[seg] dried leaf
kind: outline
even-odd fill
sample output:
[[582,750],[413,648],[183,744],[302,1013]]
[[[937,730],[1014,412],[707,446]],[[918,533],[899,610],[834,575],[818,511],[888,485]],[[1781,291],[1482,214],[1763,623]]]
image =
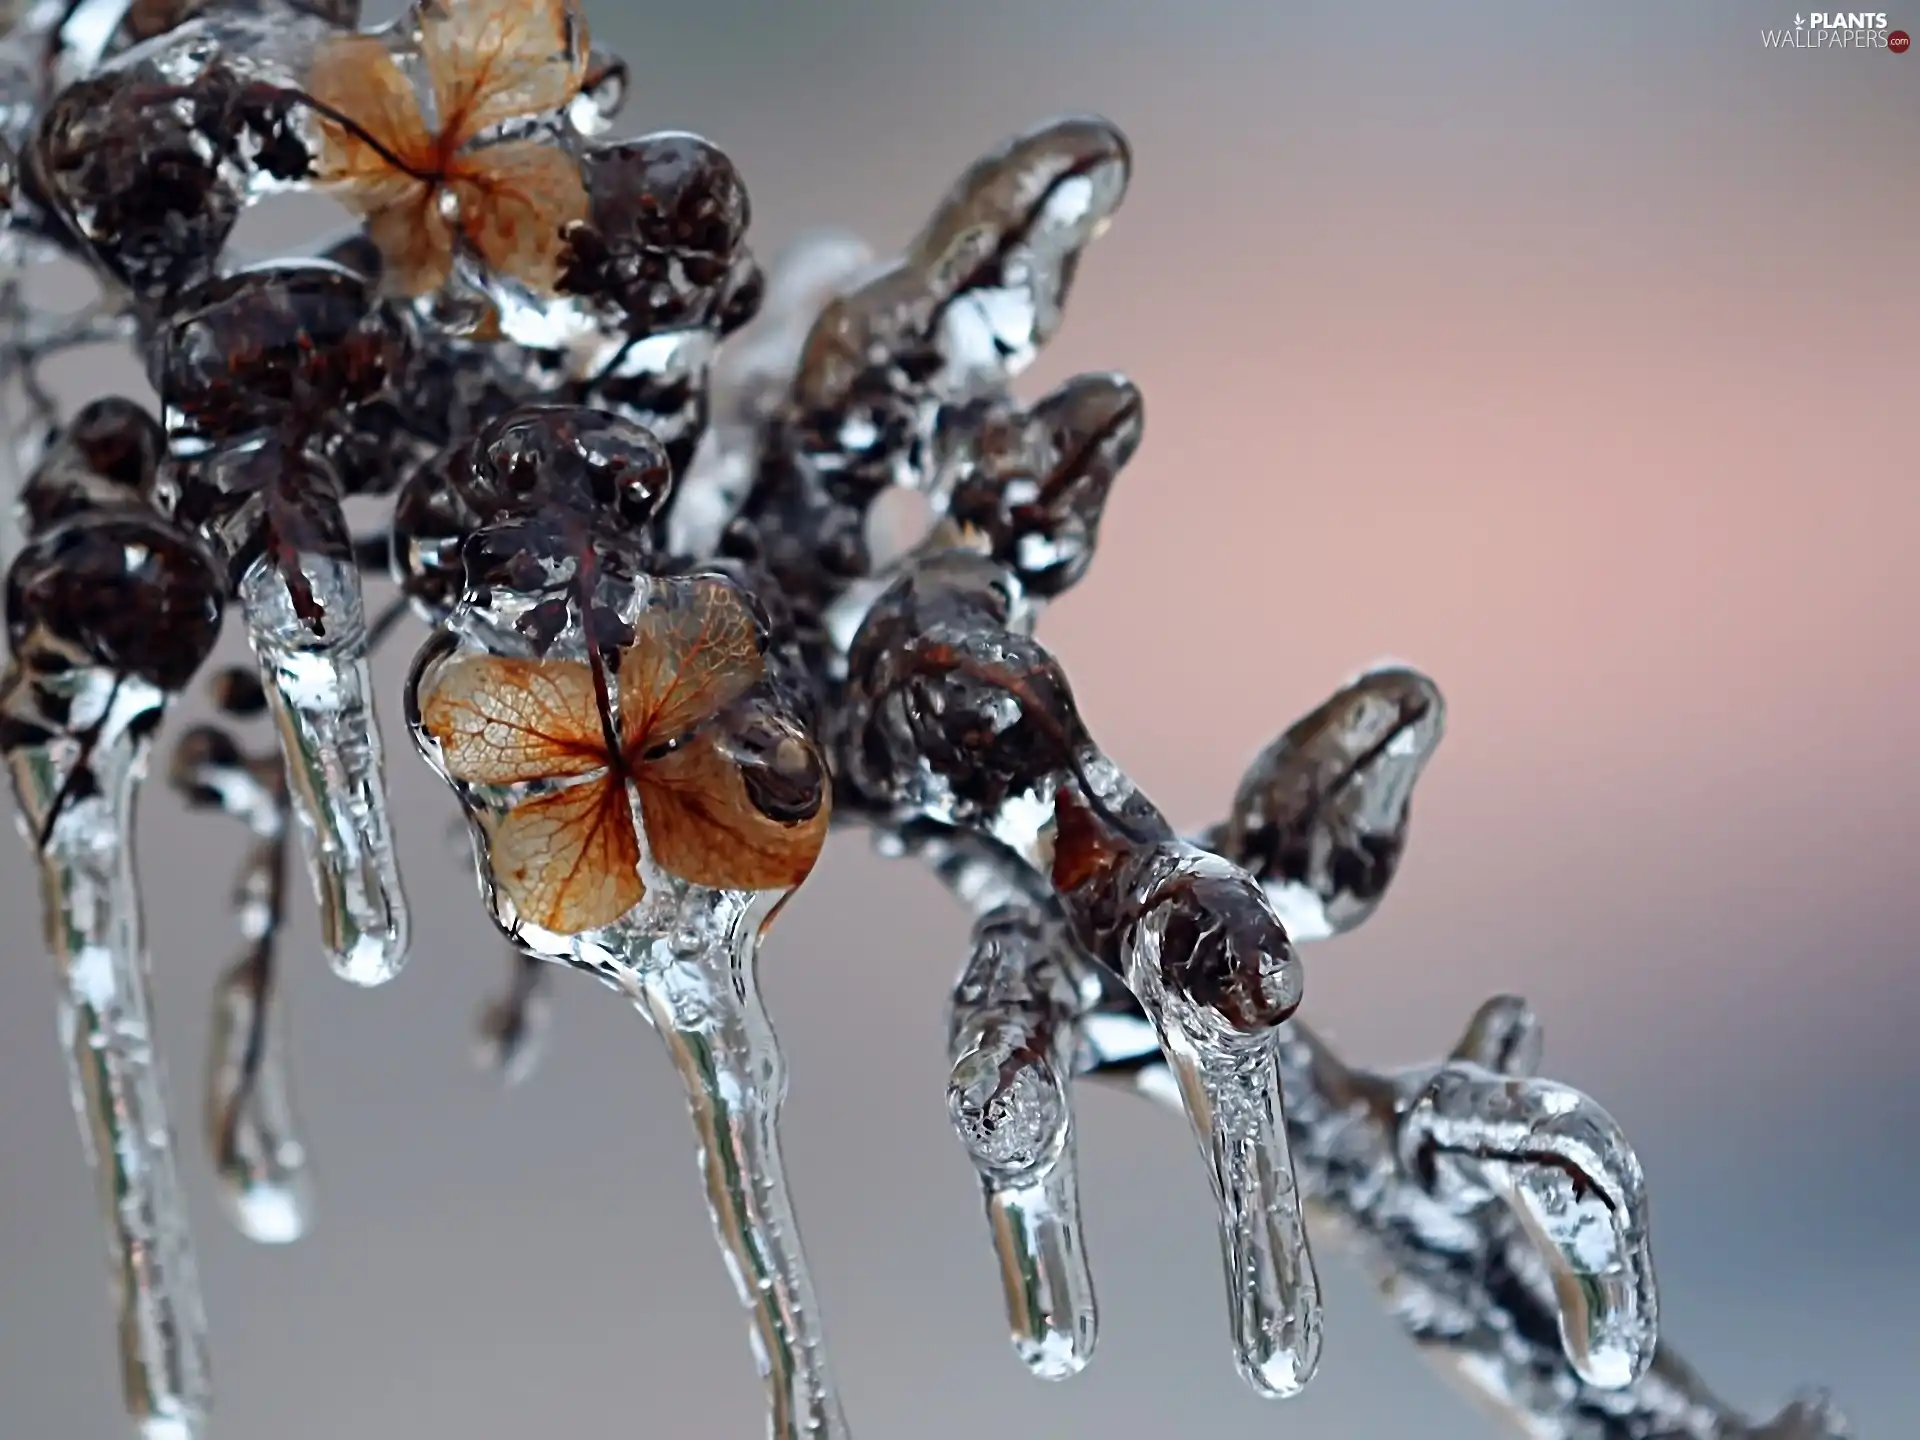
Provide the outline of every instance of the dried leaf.
[[501,819],[487,822],[491,874],[525,921],[559,934],[578,934],[607,926],[633,908],[645,894],[638,872],[639,850],[625,784],[610,773],[518,806]]
[[586,27],[570,0],[438,0],[422,9],[422,52],[431,84],[444,152],[449,155],[487,130],[509,119],[559,110],[568,104],[584,84],[588,58]]
[[552,146],[529,142],[513,142],[484,147],[460,158],[448,182],[458,200],[462,234],[491,271],[517,279],[538,293],[551,293],[558,284],[568,227],[589,217],[589,201],[577,160]]
[[748,890],[790,889],[802,883],[811,872],[824,843],[831,808],[825,801],[812,817],[790,826],[767,816],[750,801],[739,767],[722,752],[711,736],[702,735],[637,770],[635,776],[649,850],[655,865],[690,883],[725,889]]
[[434,672],[420,699],[421,723],[440,745],[443,763],[450,776],[469,783],[501,785],[585,775],[610,767],[590,669],[582,662],[465,655],[445,663]]
[[637,641],[620,655],[621,733],[629,756],[637,759],[644,751],[680,739],[750,689],[765,673],[754,620],[736,588],[710,576],[659,581],[661,589],[636,621]]

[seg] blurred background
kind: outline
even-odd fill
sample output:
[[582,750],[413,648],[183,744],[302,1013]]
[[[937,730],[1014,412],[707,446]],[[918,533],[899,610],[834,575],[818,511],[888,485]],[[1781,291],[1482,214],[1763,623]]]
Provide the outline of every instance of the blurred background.
[[[1920,1020],[1920,804],[1916,461],[1920,56],[1762,48],[1785,4],[1286,4],[1236,0],[705,0],[698,5],[589,3],[596,37],[632,62],[631,127],[696,129],[731,152],[752,191],[761,252],[822,221],[897,247],[974,155],[1050,113],[1093,108],[1128,130],[1138,165],[1129,202],[1083,267],[1067,327],[1031,378],[1031,394],[1080,369],[1122,369],[1147,393],[1147,441],[1114,494],[1095,571],[1045,622],[1102,744],[1183,825],[1216,819],[1253,752],[1360,666],[1391,655],[1434,674],[1450,701],[1450,733],[1419,794],[1409,861],[1375,921],[1309,954],[1308,1013],[1353,1058],[1387,1066],[1441,1054],[1482,996],[1523,992],[1548,1023],[1548,1072],[1599,1097],[1635,1140],[1651,1183],[1666,1332],[1721,1391],[1767,1414],[1803,1381],[1834,1386],[1866,1440],[1920,1432],[1915,1026]],[[207,988],[238,947],[224,902],[241,837],[153,787],[140,822],[158,993],[213,1326],[221,1440],[465,1440],[534,1434],[752,1437],[765,1423],[742,1318],[713,1247],[675,1078],[641,1020],[586,980],[563,980],[547,1064],[507,1093],[470,1063],[472,1016],[504,972],[442,789],[393,723],[415,627],[381,657],[390,762],[417,938],[411,969],[387,991],[359,993],[327,976],[304,894],[288,944],[297,1089],[324,1190],[316,1232],[291,1250],[254,1250],[222,1223],[196,1124]],[[1475,1440],[1498,1432],[1401,1342],[1360,1270],[1323,1242],[1329,1330],[1322,1376],[1297,1402],[1260,1402],[1233,1376],[1211,1206],[1201,1165],[1178,1119],[1104,1092],[1081,1099],[1082,1191],[1105,1323],[1092,1368],[1064,1386],[1031,1381],[1012,1356],[973,1175],[944,1118],[943,998],[965,950],[963,917],[925,874],[839,838],[767,946],[762,970],[793,1071],[785,1148],[852,1426],[861,1435]],[[15,845],[0,872],[8,964],[0,984],[0,1433],[23,1440],[120,1436],[97,1219],[67,1104],[30,865]]]

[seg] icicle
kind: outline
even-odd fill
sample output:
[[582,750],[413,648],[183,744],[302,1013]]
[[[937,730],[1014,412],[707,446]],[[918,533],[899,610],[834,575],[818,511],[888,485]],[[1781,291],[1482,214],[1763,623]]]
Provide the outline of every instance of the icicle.
[[133,857],[135,796],[168,696],[184,687],[216,643],[222,612],[219,578],[203,552],[160,518],[149,502],[162,443],[158,422],[130,401],[111,397],[85,405],[51,448],[21,497],[30,538],[6,575],[6,629],[12,657],[0,686],[0,747],[10,768],[24,834],[40,862],[45,931],[61,982],[61,1029],[71,1068],[73,1095],[106,1217],[118,1305],[121,1366],[126,1407],[149,1440],[196,1440],[210,1401],[204,1321],[153,1026],[140,900]]
[[411,328],[364,277],[336,263],[316,260],[248,268],[206,281],[177,297],[148,348],[148,376],[165,404],[174,460],[164,480],[170,512],[197,531],[231,575],[279,737],[292,803],[333,969],[354,984],[377,985],[393,978],[404,963],[409,927],[397,870],[371,686],[368,625],[343,504],[346,482],[327,453],[347,439],[338,426],[357,406],[384,397],[415,353]]
[[[1136,893],[1142,918],[1127,937],[1125,979],[1154,1024],[1204,1155],[1220,1212],[1221,1240],[1228,1278],[1237,1358],[1243,1378],[1264,1394],[1281,1398],[1298,1392],[1315,1371],[1322,1341],[1318,1284],[1310,1256],[1282,1108],[1275,1031],[1236,1029],[1214,1008],[1200,1004],[1167,981],[1169,972],[1191,963],[1181,947],[1212,942],[1230,950],[1236,938],[1185,899],[1196,882],[1230,889],[1252,883],[1236,868],[1210,855],[1194,852],[1162,864]],[[1238,961],[1254,960],[1269,984],[1280,986],[1295,962],[1282,934],[1273,953],[1235,956]]]
[[869,610],[848,656],[848,720],[840,741],[836,778],[850,802],[987,837],[1045,877],[1078,946],[1121,977],[1153,1020],[1182,1089],[1218,1200],[1237,1361],[1247,1381],[1266,1396],[1293,1395],[1311,1378],[1321,1342],[1319,1294],[1292,1172],[1278,1074],[1277,1029],[1300,1004],[1302,980],[1297,956],[1261,885],[1243,869],[1177,840],[1165,818],[1090,741],[1058,661],[1029,638],[1020,620],[1027,605],[1019,578],[993,559],[957,549],[921,555]]
[[94,734],[90,747],[68,739],[16,749],[8,756],[26,826],[45,837],[39,850],[47,933],[60,972],[62,1035],[70,1063],[74,1098],[105,1210],[119,1309],[119,1338],[126,1406],[147,1440],[196,1440],[211,1400],[204,1318],[155,1040],[131,834],[135,794],[165,697],[150,684],[97,671],[73,689],[72,723]]
[[704,924],[677,926],[671,939],[652,943],[636,972],[638,1005],[666,1043],[686,1090],[714,1227],[741,1300],[752,1316],[754,1350],[768,1387],[772,1440],[844,1440],[849,1433],[826,1358],[818,1307],[788,1194],[776,1128],[787,1084],[783,1059],[759,993],[755,962],[759,921],[737,897],[723,897]]
[[[173,756],[173,783],[194,804],[215,807],[246,824],[255,839],[242,863],[234,898],[236,917],[247,948],[216,986],[205,1087],[204,1126],[229,1215],[243,1234],[262,1244],[290,1243],[305,1234],[312,1216],[311,1180],[292,1105],[285,1060],[285,1024],[277,965],[277,938],[283,921],[288,864],[289,797],[278,752],[246,757],[225,730],[205,725],[184,734]],[[254,676],[242,670],[220,676],[221,709],[237,717],[257,713],[267,703]]]
[[[1469,1207],[1480,1195],[1504,1200],[1547,1264],[1559,1309],[1560,1337],[1568,1361],[1586,1383],[1609,1390],[1626,1389],[1644,1376],[1653,1362],[1658,1338],[1658,1306],[1643,1173],[1633,1151],[1611,1117],[1584,1094],[1555,1082],[1497,1072],[1458,1057],[1436,1071],[1401,1120],[1400,1145],[1408,1168],[1431,1174],[1449,1199]],[[1461,1047],[1471,1052],[1512,1055],[1523,1067],[1537,1056],[1537,1026],[1511,1002],[1495,1002],[1481,1010]]]
[[[360,584],[350,562],[318,554],[302,554],[297,566],[307,594],[298,597],[281,569],[263,558],[240,580],[239,597],[288,770],[289,789],[321,910],[323,940],[337,974],[355,984],[378,985],[397,976],[407,953],[408,923],[384,791],[382,746],[373,709],[371,675]],[[316,604],[325,618],[317,628],[300,611]]]
[[[261,1244],[286,1244],[302,1238],[310,1227],[312,1214],[311,1180],[291,1103],[285,1063],[284,1010],[277,1004],[275,977],[263,960],[265,935],[252,936],[255,948],[223,977],[216,992],[207,1081],[206,1129],[229,1214],[244,1235]],[[283,870],[285,857],[276,844],[261,843],[248,866],[259,876],[265,863]]]
[[954,1126],[981,1176],[990,1230],[998,1254],[1013,1342],[1022,1361],[1041,1379],[1063,1379],[1079,1372],[1091,1358],[1098,1332],[1095,1295],[1081,1231],[1068,1083],[1075,1063],[1075,1020],[1087,1002],[1064,927],[1040,922],[1026,909],[1011,907],[990,913],[975,925],[973,955],[953,995],[950,1048],[953,1064],[948,1100]]

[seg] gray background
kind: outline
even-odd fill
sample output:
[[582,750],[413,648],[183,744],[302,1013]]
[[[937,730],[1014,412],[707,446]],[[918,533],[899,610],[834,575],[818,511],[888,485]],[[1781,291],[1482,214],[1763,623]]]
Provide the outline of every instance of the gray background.
[[[1914,1435],[1916,956],[1913,536],[1920,524],[1914,461],[1917,57],[1761,50],[1775,5],[1472,6],[1443,21],[1415,6],[1275,6],[1263,0],[823,0],[597,8],[595,33],[634,62],[633,126],[695,128],[730,149],[754,193],[761,248],[824,220],[897,245],[969,158],[1010,130],[1071,106],[1110,113],[1137,142],[1138,180],[1123,217],[1087,261],[1069,327],[1035,379],[1120,367],[1146,387],[1150,438],[1117,492],[1095,576],[1047,620],[1098,735],[1182,824],[1217,816],[1246,757],[1359,664],[1394,653],[1435,673],[1452,701],[1452,734],[1424,785],[1410,860],[1387,907],[1361,934],[1310,953],[1309,1010],[1354,1056],[1394,1064],[1442,1051],[1479,997],[1502,988],[1530,994],[1549,1022],[1549,1071],[1599,1095],[1636,1140],[1652,1183],[1667,1330],[1720,1388],[1769,1412],[1800,1381],[1831,1382],[1869,1440]],[[563,984],[552,1054],[533,1083],[504,1095],[469,1064],[469,1020],[502,966],[450,827],[452,803],[391,726],[413,629],[379,661],[402,849],[419,935],[411,969],[388,990],[361,994],[327,977],[304,895],[288,943],[299,1094],[325,1192],[316,1233],[289,1251],[255,1250],[223,1226],[194,1120],[207,987],[236,947],[223,902],[240,837],[152,793],[140,829],[157,979],[217,1349],[219,1435],[230,1440],[448,1440],[540,1434],[750,1437],[763,1425],[743,1324],[712,1248],[675,1081],[641,1021],[584,980]],[[1233,1378],[1205,1181],[1177,1120],[1103,1093],[1082,1099],[1084,1195],[1105,1323],[1094,1367],[1062,1387],[1029,1381],[1009,1353],[973,1178],[943,1118],[942,999],[964,945],[960,916],[924,875],[840,838],[766,949],[763,972],[794,1072],[786,1150],[852,1423],[865,1436],[1480,1437],[1488,1426],[1397,1340],[1360,1273],[1323,1245],[1330,1320],[1323,1375],[1297,1403],[1260,1403]],[[0,1440],[94,1440],[119,1434],[94,1207],[68,1113],[28,862],[14,847],[0,876],[9,963],[0,980]]]

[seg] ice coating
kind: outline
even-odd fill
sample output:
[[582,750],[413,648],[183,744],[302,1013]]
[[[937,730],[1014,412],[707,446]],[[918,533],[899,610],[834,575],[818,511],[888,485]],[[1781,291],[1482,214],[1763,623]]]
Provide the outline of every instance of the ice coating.
[[321,910],[323,942],[335,973],[357,985],[379,985],[397,976],[407,954],[409,921],[397,869],[373,692],[362,587],[341,509],[349,480],[331,459],[356,453],[333,406],[378,399],[411,362],[411,331],[358,274],[332,262],[312,261],[282,266],[259,266],[200,284],[181,298],[149,347],[149,373],[167,408],[174,458],[163,487],[175,515],[195,528],[227,566],[272,713],[310,882]]
[[1231,864],[1179,842],[1165,818],[1092,743],[1056,661],[1026,634],[1029,613],[1020,579],[990,556],[958,548],[924,551],[870,608],[849,653],[849,723],[838,752],[839,774],[851,798],[879,813],[962,829],[1002,846],[1046,879],[1079,948],[1123,980],[1151,1019],[1180,1084],[1218,1202],[1236,1357],[1244,1378],[1264,1395],[1293,1395],[1312,1375],[1321,1342],[1319,1292],[1291,1168],[1277,1068],[1275,1028],[1300,1004],[1300,974],[1292,946],[1257,881]]
[[[145,733],[163,700],[151,687],[96,674],[76,710],[85,723],[101,725],[86,764],[99,791],[65,810],[39,852],[48,933],[61,977],[61,1031],[69,1059],[74,1097],[108,1222],[109,1254],[115,1280],[125,1405],[146,1440],[197,1440],[211,1400],[203,1309],[154,1035],[138,888],[133,869],[131,825],[134,793],[149,748]],[[9,755],[17,796],[29,826],[49,818],[72,764],[31,748]]]
[[1097,1309],[1080,1220],[1069,1089],[1077,1054],[1074,1022],[1091,999],[1069,936],[1059,923],[1046,924],[1019,906],[990,911],[974,925],[973,953],[952,995],[948,1107],[957,1132],[980,1174],[1016,1354],[1040,1378],[1063,1379],[1079,1372],[1091,1359],[1097,1335]]
[[[1183,847],[1158,846],[1132,856],[1116,853],[1109,837],[1087,835],[1089,812],[1063,814],[1056,840],[1055,874],[1068,915],[1078,914],[1081,939],[1095,955],[1118,952],[1123,980],[1150,1017],[1204,1157],[1216,1199],[1237,1364],[1244,1379],[1262,1394],[1281,1398],[1297,1393],[1315,1373],[1321,1344],[1320,1296],[1289,1146],[1275,1029],[1299,1005],[1300,975],[1287,937],[1251,877],[1218,857]],[[1061,885],[1089,865],[1120,870],[1114,881]],[[1097,893],[1107,882],[1125,893],[1110,897]]]
[[[1288,1093],[1296,1164],[1313,1215],[1328,1220],[1381,1273],[1391,1311],[1426,1353],[1490,1402],[1514,1433],[1572,1440],[1641,1440],[1654,1435],[1682,1440],[1852,1440],[1853,1431],[1832,1399],[1816,1392],[1795,1400],[1769,1421],[1754,1421],[1714,1391],[1663,1341],[1643,1373],[1623,1387],[1593,1384],[1567,1354],[1560,1327],[1561,1307],[1538,1237],[1507,1203],[1481,1203],[1457,1214],[1458,1193],[1439,1204],[1424,1178],[1405,1169],[1394,1114],[1419,1096],[1431,1070],[1399,1078],[1347,1067],[1312,1031],[1295,1021],[1282,1048],[1282,1079]],[[1170,1109],[1181,1109],[1180,1093],[1142,1018],[1129,999],[1109,995],[1110,1011],[1087,1018],[1093,1073]]]
[[296,591],[281,568],[262,561],[240,580],[238,594],[286,765],[289,793],[321,914],[323,942],[336,974],[357,985],[379,985],[397,976],[407,954],[408,916],[400,886],[384,782],[382,746],[373,709],[371,668],[357,575],[347,563],[325,555],[305,555],[296,562],[307,594],[326,614],[321,634],[297,611]]
[[[313,6],[269,0],[236,3],[181,6],[139,44],[118,44],[107,61],[69,79],[40,111],[21,150],[37,194],[60,215],[92,266],[125,286],[139,303],[162,303],[215,273],[241,212],[258,196],[313,180],[316,138],[313,114],[298,88],[314,51],[335,29]],[[136,7],[152,17],[165,6]]]
[[[1164,819],[1090,742],[1057,663],[1029,637],[1042,605],[1087,572],[1110,486],[1139,443],[1140,394],[1120,376],[1080,375],[1028,408],[1002,391],[1054,331],[1078,253],[1103,227],[1125,189],[1127,150],[1104,122],[1069,120],[1038,128],[982,161],[963,177],[903,259],[827,305],[804,347],[786,421],[769,427],[793,459],[767,464],[732,533],[750,535],[760,507],[799,504],[846,545],[820,568],[859,577],[869,558],[850,532],[886,484],[925,488],[944,522],[880,584],[815,587],[828,644],[844,651],[848,695],[837,720],[835,766],[845,800],[886,827],[954,827],[1017,858],[1056,890],[1070,943],[1134,987],[1193,1080],[1190,1108],[1217,1196],[1240,1370],[1264,1394],[1292,1394],[1311,1375],[1319,1347],[1318,1292],[1290,1170],[1269,1032],[1298,1002],[1298,975],[1286,936],[1251,877],[1235,872],[1231,924],[1236,950],[1199,955],[1185,929],[1211,923],[1202,884],[1179,884],[1180,867],[1221,863],[1180,847]],[[1002,1149],[1065,1138],[1068,1107],[1057,1055],[1016,1055],[1046,982],[1038,970],[1007,965],[1001,983],[1025,1004],[1012,1032],[971,1029],[970,969],[956,998],[954,1119],[987,1183],[1019,1347],[1047,1372],[1083,1363],[1077,1293],[1085,1289],[1085,1340],[1094,1333],[1070,1169],[1043,1169],[1010,1208]],[[1161,900],[1175,916],[1181,956],[1160,964],[1162,931],[1147,917]],[[1020,1252],[1040,1240],[1057,1263],[1036,1266]],[[833,477],[807,500],[804,476]],[[1049,1342],[1021,1317],[1044,1316]]]
[[1210,847],[1234,856],[1262,880],[1295,941],[1323,939],[1354,927],[1371,913],[1394,873],[1404,846],[1412,788],[1444,732],[1444,706],[1437,687],[1423,675],[1399,666],[1368,670],[1290,728],[1255,759],[1237,791],[1226,823],[1202,841]]
[[[1832,1401],[1818,1393],[1796,1400],[1770,1421],[1754,1421],[1714,1394],[1657,1334],[1657,1305],[1639,1166],[1617,1129],[1592,1102],[1560,1085],[1530,1080],[1541,1060],[1542,1029],[1530,1006],[1515,996],[1498,996],[1478,1007],[1443,1065],[1383,1075],[1348,1065],[1298,1018],[1284,1026],[1277,1055],[1297,1173],[1312,1215],[1327,1218],[1381,1273],[1394,1314],[1426,1351],[1490,1401],[1522,1433],[1564,1440],[1642,1440],[1651,1434],[1685,1440],[1845,1440],[1853,1433]],[[1090,1073],[1175,1110],[1184,1109],[1180,1078],[1161,1050],[1154,1027],[1132,995],[1109,979],[1101,999],[1076,1024]],[[1337,855],[1341,844],[1342,807],[1308,806],[1295,853]],[[1305,793],[1310,776],[1273,763],[1273,756],[1299,752],[1283,738],[1257,760],[1242,787]],[[1287,733],[1321,730],[1328,715],[1352,704],[1351,685]],[[992,854],[974,852],[972,888],[994,894]],[[1257,868],[1261,857],[1232,850],[1230,822],[1205,832],[1233,858]]]
[[849,1433],[827,1359],[817,1303],[785,1181],[776,1126],[787,1083],[784,1063],[755,979],[755,953],[761,918],[737,897],[691,898],[705,913],[681,917],[667,939],[653,941],[638,975],[638,1005],[666,1043],[686,1091],[714,1228],[742,1303],[751,1314],[753,1348],[768,1389],[772,1440],[845,1440]]
[[1400,1124],[1409,1168],[1445,1167],[1444,1183],[1464,1205],[1482,1196],[1504,1200],[1550,1264],[1563,1348],[1580,1377],[1598,1388],[1623,1389],[1641,1378],[1652,1363],[1658,1336],[1658,1300],[1652,1264],[1644,1180],[1639,1163],[1612,1118],[1583,1094],[1552,1082],[1497,1073],[1458,1059],[1434,1073]]
[[831,618],[874,570],[866,533],[868,512],[882,493],[893,487],[935,491],[937,450],[954,451],[941,427],[969,424],[969,406],[1005,401],[1006,388],[1057,330],[1080,256],[1108,224],[1125,193],[1131,162],[1125,139],[1111,123],[1096,117],[1065,117],[1035,127],[985,156],[960,177],[904,252],[833,294],[808,330],[785,395],[761,429],[752,483],[721,540],[721,553],[763,564],[791,608],[812,669],[834,678],[860,614]]
[[198,1440],[210,1401],[204,1318],[153,1023],[141,900],[135,872],[133,814],[153,735],[167,702],[211,650],[220,622],[220,591],[205,557],[149,507],[157,424],[128,401],[91,405],[54,443],[23,495],[29,538],[7,575],[6,620],[11,659],[0,687],[0,744],[12,778],[21,831],[39,863],[46,937],[60,986],[60,1028],[70,1067],[73,1097],[105,1215],[116,1300],[123,1394],[127,1411],[146,1440]]
[[[216,984],[205,1087],[205,1132],[229,1215],[243,1234],[262,1244],[284,1244],[302,1237],[311,1223],[313,1197],[306,1148],[299,1136],[286,1064],[286,1027],[277,962],[277,943],[285,912],[289,861],[290,799],[278,750],[250,756],[241,750],[228,730],[205,724],[183,734],[173,751],[172,782],[192,804],[217,809],[246,825],[253,838],[240,870],[234,894],[235,916],[247,948]],[[243,670],[217,676],[216,702],[230,717],[243,718],[260,713],[268,703],[255,678]]]
[[776,1440],[833,1440],[846,1434],[781,1162],[776,1123],[786,1084],[784,1065],[754,978],[758,941],[776,903],[812,870],[831,810],[826,767],[808,728],[808,700],[744,573],[648,574],[647,526],[672,484],[664,445],[644,429],[609,413],[571,406],[512,410],[466,445],[448,472],[483,528],[466,550],[462,597],[417,658],[409,685],[409,721],[418,748],[458,795],[470,822],[478,875],[494,921],[520,952],[586,971],[632,999],[666,1042],[686,1091],[716,1234],[749,1314]]

